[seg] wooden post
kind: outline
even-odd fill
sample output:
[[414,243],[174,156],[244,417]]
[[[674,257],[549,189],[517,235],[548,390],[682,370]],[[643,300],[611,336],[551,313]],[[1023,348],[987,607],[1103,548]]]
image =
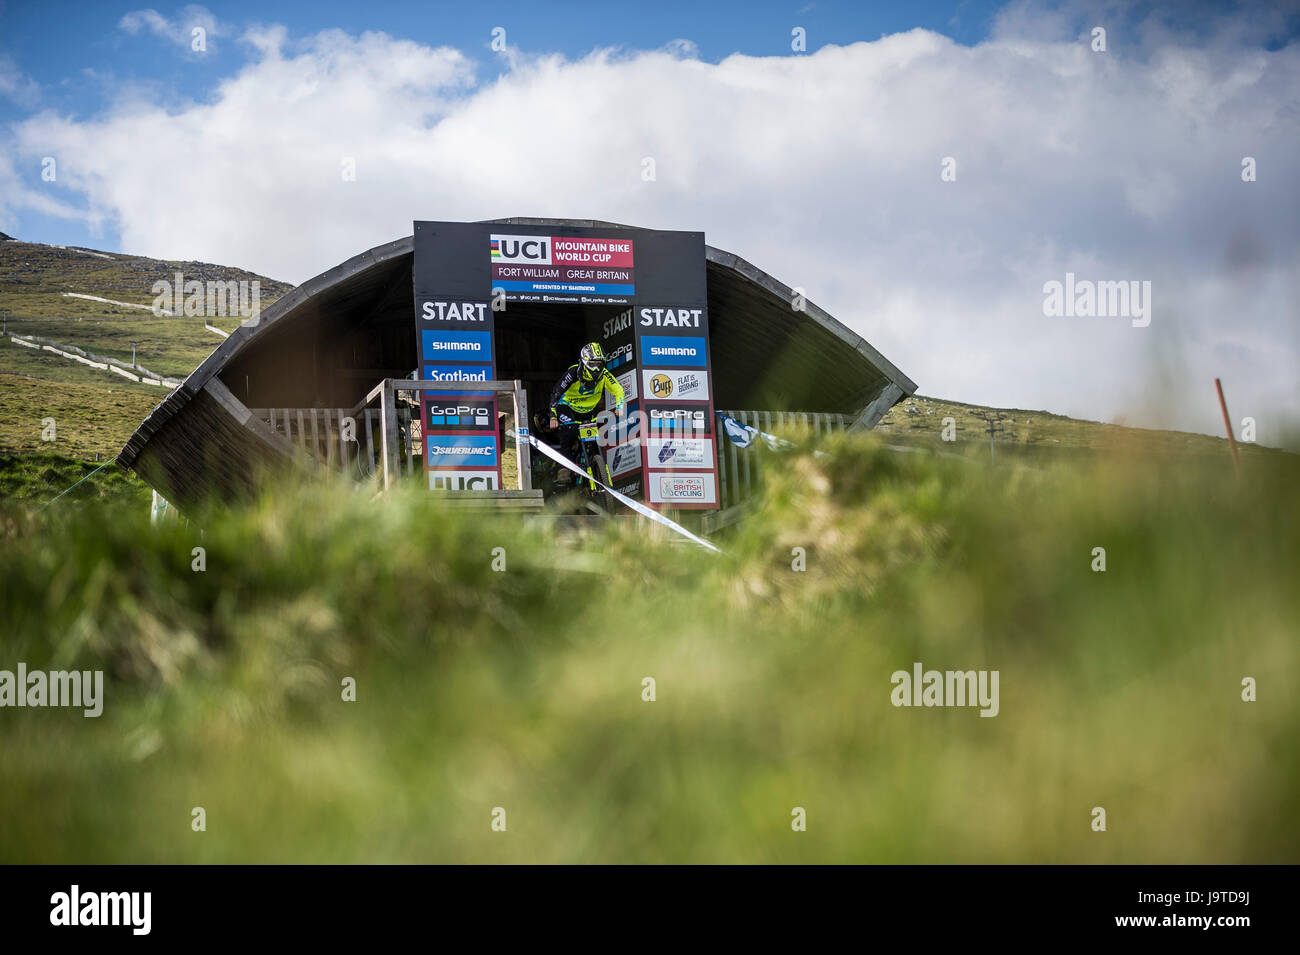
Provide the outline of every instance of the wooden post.
[[516,436],[516,459],[519,472],[519,490],[532,491],[531,476],[531,444],[520,437],[519,429],[523,427],[531,433],[531,418],[529,414],[526,391],[521,380],[515,379],[514,385],[515,426]]
[[[342,469],[346,472],[349,462],[348,443],[344,438],[344,431],[343,418],[349,416],[349,409],[335,409],[339,422],[340,464]],[[355,421],[354,423],[354,438],[355,436]]]
[[1239,456],[1234,434],[1220,379],[1216,377],[1215,384],[1224,420],[1236,475],[1240,478]]
[[383,488],[386,492],[396,475],[397,445],[396,410],[394,404],[394,395],[391,379],[385,379],[382,384],[380,397],[381,401],[381,448],[383,459]]

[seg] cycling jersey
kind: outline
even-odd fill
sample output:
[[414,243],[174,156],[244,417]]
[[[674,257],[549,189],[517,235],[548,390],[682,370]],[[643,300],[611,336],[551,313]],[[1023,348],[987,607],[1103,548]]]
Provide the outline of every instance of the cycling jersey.
[[576,416],[588,418],[597,410],[606,391],[613,397],[615,410],[620,416],[625,410],[625,391],[608,369],[603,370],[599,377],[584,377],[580,364],[574,364],[569,367],[565,374],[556,384],[551,395],[551,415],[557,418],[560,407],[568,408]]

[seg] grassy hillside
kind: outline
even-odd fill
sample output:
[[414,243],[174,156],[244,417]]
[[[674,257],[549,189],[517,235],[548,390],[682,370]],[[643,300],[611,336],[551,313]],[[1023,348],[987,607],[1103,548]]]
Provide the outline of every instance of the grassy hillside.
[[[102,717],[45,709],[6,710],[0,720],[0,862],[1300,862],[1297,621],[1300,617],[1300,505],[1294,456],[1262,455],[1235,481],[1229,461],[1110,456],[1038,468],[887,451],[869,438],[836,439],[822,458],[801,451],[770,470],[766,501],[753,518],[718,538],[726,558],[610,524],[574,543],[520,519],[442,510],[423,493],[372,503],[347,489],[298,488],[249,506],[151,530],[143,507],[75,502],[36,514],[9,505],[0,524],[0,594],[9,633],[6,663],[105,669],[108,683]],[[1000,712],[891,706],[892,672],[925,668],[999,670]],[[1242,702],[1244,677],[1258,680],[1258,702]],[[1109,814],[1106,833],[1089,828],[1096,806]],[[791,831],[793,808],[807,810],[807,832]],[[192,808],[206,810],[207,831],[191,831]],[[356,703],[341,700],[342,680],[356,679]],[[206,547],[206,570],[192,571],[193,547]],[[491,831],[494,808],[506,810],[507,831]],[[793,548],[806,549],[807,571],[792,570]],[[1107,548],[1106,572],[1091,570],[1097,546]],[[655,702],[643,702],[644,678],[655,678]]]
[[[0,308],[9,309],[9,329],[20,334],[36,335],[130,362],[132,341],[137,342],[137,361],[154,372],[183,378],[222,341],[197,318],[156,318],[148,311],[65,297],[67,291],[148,306],[153,301],[152,283],[182,270],[186,278],[260,281],[263,308],[292,287],[245,271],[193,262],[174,261],[0,240]],[[40,356],[0,338],[0,453],[40,451],[83,457],[116,452],[163,394],[156,388],[141,385],[52,356]],[[1159,454],[1227,455],[1226,441],[1208,436],[1137,429],[1072,419],[1045,412],[1001,409],[1005,418],[996,441],[1003,452],[1032,458],[1059,451],[1097,451],[1125,445]],[[973,446],[989,447],[984,416],[997,410],[917,395],[892,408],[877,428],[890,442],[926,447],[943,452],[963,452]],[[39,441],[40,408],[54,411],[62,429],[65,422],[68,443],[52,449]],[[941,441],[942,419],[950,415],[956,420],[956,443]],[[214,322],[228,332],[238,323],[233,319]],[[1260,454],[1259,448],[1246,446],[1243,454]]]
[[[188,280],[260,281],[263,308],[293,287],[246,271],[194,262],[164,261],[142,257],[5,240],[0,242],[0,309],[8,310],[7,327],[11,333],[37,336],[130,363],[135,341],[137,362],[151,371],[177,377],[187,376],[223,339],[203,325],[203,318],[155,317],[151,311],[70,297],[68,292],[148,306],[153,302],[152,284],[158,280],[172,281],[177,270]],[[166,389],[141,384],[0,338],[0,454],[49,453],[87,460],[116,454],[143,418],[166,395]],[[54,417],[57,437],[53,444],[41,440],[42,420]],[[238,325],[240,318],[214,319],[212,323],[228,332]]]
[[[1201,455],[1221,457],[1229,454],[1226,438],[1185,432],[1137,428],[1070,418],[1044,411],[991,408],[917,395],[902,400],[884,416],[876,429],[891,442],[910,444],[948,452],[979,446],[990,453],[989,416],[994,417],[996,447],[992,453],[1012,453],[1030,460],[1062,451],[1112,452],[1120,448],[1155,455]],[[1246,443],[1238,446],[1241,454],[1247,456],[1272,453],[1272,449]],[[943,420],[953,417],[955,441],[947,442],[942,439]],[[1207,400],[1214,400],[1207,389]]]

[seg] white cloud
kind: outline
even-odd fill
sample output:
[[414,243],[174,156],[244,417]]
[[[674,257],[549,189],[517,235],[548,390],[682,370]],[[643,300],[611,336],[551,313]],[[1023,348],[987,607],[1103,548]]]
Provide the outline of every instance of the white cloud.
[[23,73],[10,56],[0,53],[0,96],[23,108],[33,108],[40,99],[40,86],[30,77]]
[[[1300,147],[1294,90],[1300,87],[1300,51],[1240,45],[1179,46],[1162,34],[1137,56],[1096,55],[1066,24],[1035,33],[1025,14],[1008,15],[995,39],[969,48],[922,30],[796,57],[733,56],[713,65],[674,50],[627,54],[599,50],[580,60],[519,56],[505,75],[482,85],[461,53],[370,33],[357,37],[330,30],[293,46],[280,27],[245,34],[254,59],[203,102],[178,110],[136,96],[91,122],[42,113],[15,128],[21,155],[61,155],[60,178],[85,198],[87,213],[118,222],[124,249],[143,254],[224,262],[299,282],[374,244],[408,233],[413,218],[472,219],[519,215],[601,218],[660,228],[705,230],[710,243],[741,255],[807,293],[901,366],[928,394],[1217,432],[1212,378],[1223,376],[1235,416],[1255,415],[1264,441],[1300,416],[1300,331],[1295,316],[1300,241],[1295,174]],[[1082,278],[1151,280],[1156,304],[1151,328],[1135,330],[1125,320],[1044,318],[1042,284],[1070,271]],[[1259,160],[1259,182],[1242,183],[1239,163],[1246,154]],[[957,181],[940,181],[941,160],[957,159]],[[642,158],[655,158],[657,181],[641,181]],[[345,157],[356,160],[355,183],[339,174]]]
[[204,6],[191,4],[181,9],[174,19],[169,19],[153,9],[143,9],[129,12],[123,16],[118,25],[120,29],[133,36],[143,33],[148,33],[191,52],[196,30],[202,30],[205,41],[224,35],[229,31]]

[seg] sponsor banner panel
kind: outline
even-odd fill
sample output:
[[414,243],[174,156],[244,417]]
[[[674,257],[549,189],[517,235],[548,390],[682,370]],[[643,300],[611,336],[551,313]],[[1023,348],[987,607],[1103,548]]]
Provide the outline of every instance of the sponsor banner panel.
[[634,254],[633,241],[629,239],[596,238],[584,237],[552,237],[552,256],[555,263],[563,264],[599,266],[615,268],[632,268],[634,264]]
[[700,337],[642,335],[640,339],[640,352],[641,364],[646,367],[663,365],[672,366],[690,366],[703,368],[707,362],[705,339]]
[[716,481],[713,473],[680,473],[649,471],[646,475],[649,502],[678,507],[687,506],[709,506],[716,503]]
[[[453,365],[431,364],[426,363],[423,367],[422,379],[426,380],[445,381],[464,381],[468,382],[492,380],[490,366],[482,365]],[[432,395],[437,393],[429,392],[424,392],[425,395]]]
[[647,440],[647,462],[650,467],[693,469],[713,469],[715,464],[713,442],[711,438],[659,437],[649,436]]
[[459,362],[463,361],[484,362],[492,362],[492,334],[487,331],[464,331],[441,329],[424,329],[421,334],[422,356],[425,361],[436,361]]
[[429,432],[436,430],[494,432],[497,428],[497,416],[496,397],[483,394],[458,394],[443,392],[425,392],[424,407],[424,421]]
[[543,282],[502,280],[493,282],[495,288],[502,288],[506,293],[523,292],[574,295],[580,294],[629,297],[635,294],[635,287],[631,284],[588,282]]
[[[635,368],[628,368],[624,373],[614,375],[625,393],[625,401],[629,408],[639,398],[637,388],[638,378]],[[607,392],[604,402],[604,407],[607,411],[613,407],[613,398]]]
[[678,434],[687,436],[712,434],[712,418],[706,405],[696,404],[668,404],[656,403],[647,405],[644,410],[645,418],[649,434]]
[[482,435],[451,433],[439,433],[426,436],[426,466],[433,468],[462,468],[466,467],[495,468],[499,465],[496,434]]
[[611,477],[617,479],[626,473],[635,469],[639,470],[642,464],[641,444],[636,441],[627,443],[614,446],[608,449],[605,454]]
[[491,312],[489,302],[467,302],[426,299],[419,303],[418,314],[423,321],[437,326],[448,325],[459,327],[480,327],[488,323]]
[[641,471],[635,471],[632,478],[621,483],[614,483],[614,488],[621,493],[636,500],[643,500],[642,495],[642,490],[643,484]]
[[502,287],[504,282],[535,282],[600,283],[634,286],[634,269],[599,269],[565,266],[505,265],[492,265],[493,284]]
[[624,341],[631,342],[633,335],[633,308],[621,312],[612,318],[606,320],[599,326],[603,345],[612,345],[616,340],[620,342]]
[[493,265],[510,263],[515,264],[549,265],[553,264],[551,253],[551,237],[546,235],[518,235],[493,233],[489,235],[490,259]]
[[612,371],[629,368],[633,360],[633,345],[630,340],[620,344],[605,348],[607,359],[607,368]]
[[705,309],[698,307],[667,307],[641,306],[636,308],[637,324],[642,330],[666,328],[700,330],[704,329]]
[[707,401],[710,397],[708,372],[677,369],[643,368],[641,372],[642,388],[642,397],[648,400],[690,400]]
[[500,476],[497,470],[427,470],[430,490],[475,491],[500,490]]

